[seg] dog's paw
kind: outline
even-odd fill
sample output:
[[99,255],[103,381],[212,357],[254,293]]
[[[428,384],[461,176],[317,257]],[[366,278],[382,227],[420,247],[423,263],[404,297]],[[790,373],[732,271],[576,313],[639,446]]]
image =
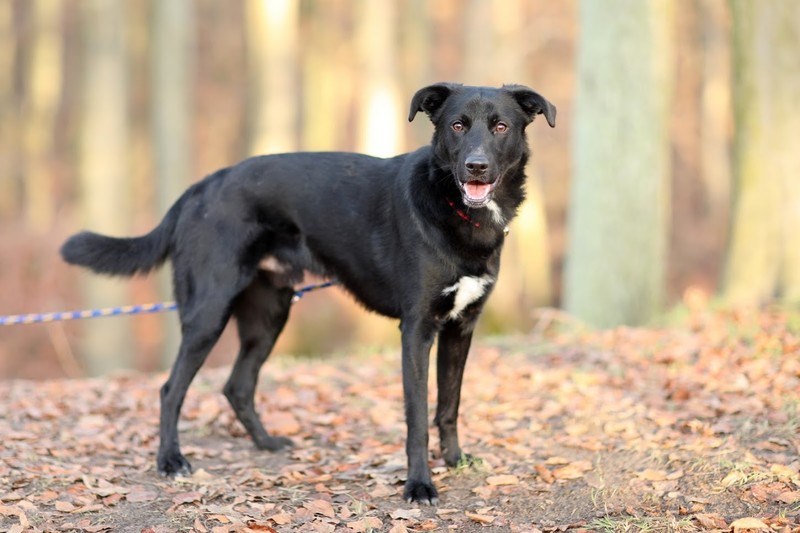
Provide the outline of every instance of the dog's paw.
[[159,473],[163,476],[167,477],[191,475],[192,471],[191,465],[185,457],[178,452],[177,452],[161,457],[159,457],[157,461],[157,466]]
[[415,502],[427,505],[436,505],[438,502],[438,493],[431,481],[417,481],[409,479],[405,484],[404,495],[404,499],[409,503],[413,503]]
[[256,446],[259,450],[265,450],[274,452],[286,448],[293,447],[293,442],[291,439],[284,437],[275,437],[267,436],[266,438],[262,438],[254,442]]

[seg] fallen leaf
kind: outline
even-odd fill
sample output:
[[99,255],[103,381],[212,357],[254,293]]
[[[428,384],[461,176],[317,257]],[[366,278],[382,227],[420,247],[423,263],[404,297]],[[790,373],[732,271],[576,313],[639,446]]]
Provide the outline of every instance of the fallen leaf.
[[281,512],[274,515],[267,517],[267,519],[272,521],[279,525],[286,525],[291,523],[293,519],[292,515],[285,512]]
[[581,478],[587,471],[591,470],[592,466],[590,462],[586,461],[577,461],[560,468],[555,469],[552,473],[554,478],[561,480],[568,480]]
[[497,517],[493,516],[466,511],[465,513],[466,517],[476,522],[483,524],[491,524]]
[[729,528],[725,520],[721,515],[714,513],[699,513],[693,517],[699,522],[701,526],[707,529],[720,529],[725,530]]
[[70,513],[72,512],[77,508],[69,502],[58,500],[55,504],[55,509],[61,512]]
[[401,522],[394,524],[392,528],[389,531],[389,533],[408,533],[408,530],[405,525]]
[[727,487],[741,482],[745,480],[748,476],[744,472],[738,471],[731,471],[722,479],[721,484]]
[[753,517],[745,517],[734,521],[730,526],[733,530],[733,533],[737,533],[744,530],[767,530],[770,528],[765,523],[758,519]]
[[279,533],[275,529],[268,525],[260,524],[250,520],[247,524],[247,529],[251,531],[258,532],[275,533]]
[[539,463],[534,465],[534,468],[539,476],[545,483],[552,484],[555,480],[555,479],[552,473],[544,464]]
[[174,496],[172,500],[174,505],[178,506],[184,504],[192,503],[201,501],[202,495],[200,492],[193,491],[195,492],[187,492],[178,494]]
[[25,512],[17,506],[12,506],[0,505],[0,514],[7,516],[15,516],[19,519],[19,524],[24,528],[28,528],[30,524]]
[[490,485],[498,486],[503,485],[515,485],[519,484],[519,479],[516,475],[507,474],[503,475],[499,475],[491,476],[487,477],[486,482]]
[[798,475],[798,471],[788,466],[783,465],[779,464],[773,464],[770,468],[770,472],[781,478],[786,479],[790,479]]
[[636,474],[641,479],[648,481],[663,481],[667,479],[667,472],[662,470],[646,469]]
[[800,499],[800,491],[787,491],[780,494],[776,499],[778,501],[787,504],[792,504],[797,503]]
[[395,520],[402,519],[407,520],[419,518],[421,514],[421,509],[417,508],[413,508],[411,509],[398,509],[389,513],[390,517]]
[[303,507],[308,510],[315,514],[317,514],[331,518],[335,518],[336,515],[333,507],[331,503],[325,500],[321,499],[317,499],[303,504]]
[[375,517],[366,517],[362,519],[352,522],[348,522],[347,526],[352,529],[358,533],[363,533],[371,529],[376,529],[382,527],[383,523],[379,518]]

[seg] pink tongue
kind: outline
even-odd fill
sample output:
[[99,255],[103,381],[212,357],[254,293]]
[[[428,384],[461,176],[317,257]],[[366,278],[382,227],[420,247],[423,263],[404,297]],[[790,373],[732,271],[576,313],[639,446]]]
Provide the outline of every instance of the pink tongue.
[[477,200],[475,201],[483,200],[489,193],[491,189],[491,185],[484,183],[476,181],[470,181],[463,186],[467,196],[472,200]]

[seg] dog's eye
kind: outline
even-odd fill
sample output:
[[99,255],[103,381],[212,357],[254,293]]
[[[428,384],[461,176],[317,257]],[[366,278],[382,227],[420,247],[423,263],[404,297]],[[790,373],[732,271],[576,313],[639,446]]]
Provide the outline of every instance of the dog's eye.
[[464,123],[460,121],[456,121],[451,124],[451,126],[452,130],[458,133],[463,132],[465,128]]
[[504,133],[508,130],[508,126],[506,123],[502,122],[498,122],[495,126],[494,131],[496,133]]

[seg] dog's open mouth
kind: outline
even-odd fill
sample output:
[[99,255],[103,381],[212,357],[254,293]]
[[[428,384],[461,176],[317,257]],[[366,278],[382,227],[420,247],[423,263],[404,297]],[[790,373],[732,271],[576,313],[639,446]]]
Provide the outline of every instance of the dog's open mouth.
[[487,183],[480,181],[474,180],[464,183],[460,183],[465,204],[471,207],[483,207],[491,201],[491,197],[495,187],[496,183]]

